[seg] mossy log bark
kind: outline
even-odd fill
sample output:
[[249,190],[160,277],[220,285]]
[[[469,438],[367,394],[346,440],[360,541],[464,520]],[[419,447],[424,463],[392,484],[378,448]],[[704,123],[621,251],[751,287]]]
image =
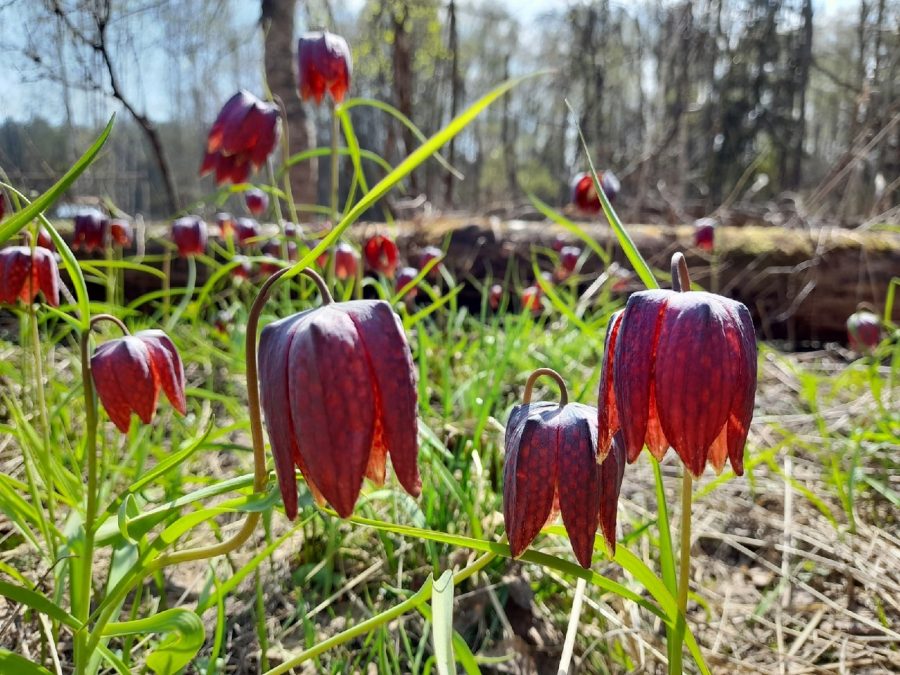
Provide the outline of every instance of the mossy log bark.
[[[677,250],[685,252],[695,283],[741,301],[750,308],[762,339],[787,339],[795,342],[845,340],[845,321],[861,301],[869,303],[882,313],[890,278],[900,276],[900,233],[887,231],[865,231],[828,228],[805,230],[788,230],[772,227],[718,227],[714,255],[705,254],[693,247],[693,228],[641,225],[627,226],[640,251],[655,269],[668,271],[670,255]],[[511,263],[516,263],[521,282],[531,282],[532,250],[543,270],[553,268],[547,253],[558,235],[577,245],[576,238],[551,222],[437,219],[428,222],[402,223],[393,228],[374,223],[362,223],[352,228],[351,237],[360,240],[378,231],[395,234],[404,257],[416,265],[419,250],[428,244],[447,248],[446,267],[460,280],[503,280]],[[629,266],[608,225],[583,222],[583,229],[611,254],[613,260],[625,268]],[[145,274],[127,273],[125,294],[132,298],[154,289],[159,280]],[[603,269],[602,260],[591,255],[581,272],[585,287]],[[184,285],[184,261],[173,260],[171,286]],[[461,298],[477,308],[479,293],[471,283]],[[147,254],[161,252],[163,244],[152,239],[147,243]],[[894,321],[900,322],[900,306],[894,306]],[[151,228],[152,235],[163,236],[164,228]],[[205,276],[201,265],[200,281]]]
[[[792,230],[770,227],[718,227],[716,233],[716,250],[711,256],[693,247],[693,226],[628,225],[628,230],[645,259],[655,269],[668,271],[671,254],[680,249],[686,255],[695,283],[743,302],[751,309],[762,338],[797,341],[845,340],[845,319],[865,300],[882,313],[890,279],[900,275],[900,232],[833,229]],[[488,273],[501,280],[510,261],[519,261],[522,272],[529,275],[532,247],[551,248],[558,234],[577,244],[576,238],[558,226],[545,222],[521,221],[454,221],[446,220],[400,230],[401,247],[411,254],[425,245],[441,245],[449,238],[448,265],[455,273],[482,278]],[[584,230],[613,255],[612,259],[624,267],[629,266],[610,228],[604,223],[582,223]],[[602,261],[594,255],[586,263],[582,272],[590,276],[602,273]],[[900,303],[895,303],[893,321],[900,321]]]

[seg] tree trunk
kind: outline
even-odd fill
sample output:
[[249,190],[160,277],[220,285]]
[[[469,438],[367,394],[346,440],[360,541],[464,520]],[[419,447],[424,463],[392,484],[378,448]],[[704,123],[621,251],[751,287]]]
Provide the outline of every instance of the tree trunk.
[[[393,81],[396,106],[402,114],[411,120],[413,116],[413,81],[412,58],[412,36],[408,26],[409,8],[403,3],[399,3],[392,13],[392,18],[394,34],[393,53]],[[401,130],[406,155],[410,154],[416,149],[415,139],[412,132],[404,125]],[[418,181],[415,171],[410,177],[410,183],[413,190],[418,190]]]
[[[449,33],[448,48],[451,54],[451,85],[450,118],[455,118],[457,114],[460,95],[461,84],[459,72],[459,51],[455,4],[454,0],[450,0],[448,8]],[[452,208],[453,202],[454,176],[449,172],[445,172],[445,200],[448,207]],[[449,141],[448,154],[448,162],[453,166],[456,160],[455,149],[455,136]]]
[[[265,73],[269,88],[273,95],[281,100],[287,119],[283,121],[289,144],[290,155],[315,147],[316,142],[316,131],[303,103],[298,96],[294,44],[294,20],[296,0],[262,0],[261,22],[265,37]],[[294,201],[301,204],[318,204],[318,161],[314,158],[292,166],[290,170],[290,182]]]

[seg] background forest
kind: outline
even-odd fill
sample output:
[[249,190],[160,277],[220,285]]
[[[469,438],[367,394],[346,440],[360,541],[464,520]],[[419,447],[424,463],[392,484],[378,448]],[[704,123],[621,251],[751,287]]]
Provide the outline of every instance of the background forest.
[[[858,224],[888,211],[900,202],[900,3],[881,0],[536,1],[426,0],[305,1],[9,0],[0,3],[0,50],[5,64],[0,86],[17,94],[0,102],[0,164],[13,183],[37,191],[48,188],[117,108],[123,112],[107,153],[75,187],[79,195],[109,195],[124,211],[163,219],[213,191],[212,180],[196,177],[206,132],[222,103],[240,86],[263,94],[263,74],[290,105],[292,148],[329,144],[328,110],[303,106],[293,94],[293,34],[324,26],[347,37],[355,57],[352,95],[390,101],[428,134],[441,127],[462,107],[506,77],[550,67],[557,73],[526,82],[459,136],[444,154],[466,177],[456,181],[435,161],[418,170],[407,188],[410,199],[422,196],[437,209],[517,214],[529,191],[554,204],[567,202],[569,179],[580,167],[575,122],[579,123],[600,166],[614,170],[624,183],[620,209],[626,220],[679,222],[707,214],[723,203],[744,208],[751,218],[768,211]],[[395,164],[418,144],[412,134],[369,107],[352,111],[360,143]],[[324,202],[329,173],[312,166],[294,175],[301,202]]]

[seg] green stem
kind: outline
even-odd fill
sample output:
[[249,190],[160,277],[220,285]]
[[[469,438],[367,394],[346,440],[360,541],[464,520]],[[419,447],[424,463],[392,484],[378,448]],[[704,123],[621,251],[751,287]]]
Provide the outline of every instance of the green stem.
[[[284,103],[281,98],[276,95],[272,95],[272,99],[278,104],[281,112],[281,123],[282,139],[281,143],[283,162],[282,176],[283,180],[284,192],[287,196],[288,200],[288,208],[292,221],[296,224],[300,223],[294,200],[290,176],[291,159],[290,148],[289,131],[287,123],[287,112]],[[273,179],[273,186],[276,184]]]
[[[84,530],[84,544],[80,564],[80,576],[75,587],[70,589],[73,607],[73,612],[82,624],[86,624],[89,618],[92,592],[94,534],[94,525],[97,509],[97,431],[98,421],[90,363],[90,330],[86,330],[81,333],[80,346],[82,365],[82,379],[85,403],[85,453],[87,469],[86,504]],[[75,675],[84,675],[92,650],[87,648],[88,635],[84,628],[75,634]]]
[[692,500],[692,479],[689,471],[683,467],[681,498],[681,516],[679,576],[679,582],[677,600],[678,615],[674,632],[674,644],[671,654],[669,672],[681,674],[682,670],[682,658],[683,646],[686,624],[686,611],[690,577],[691,520]]
[[[295,657],[268,671],[263,675],[279,675],[290,671],[299,665],[339,645],[365,634],[422,605],[430,600],[433,589],[433,579],[429,578],[415,594],[405,601],[327,639],[302,652]],[[453,576],[453,581],[456,586],[482,569],[496,557],[496,553],[485,553],[479,557],[468,566]]]
[[193,295],[196,283],[196,260],[195,256],[191,255],[187,257],[188,272],[187,285],[185,288],[183,296],[179,304],[166,323],[166,330],[171,332],[189,305]]
[[47,489],[47,512],[51,527],[47,528],[48,543],[51,547],[50,553],[51,557],[56,558],[56,546],[55,529],[56,525],[55,512],[55,490],[54,483],[48,462],[50,450],[50,425],[47,410],[42,361],[43,357],[40,341],[37,316],[33,304],[29,302],[28,307],[34,364],[34,378],[36,387],[37,403],[43,446],[41,452],[41,458],[44,465],[43,469],[44,473],[43,479]]
[[338,170],[339,166],[338,162],[339,156],[338,150],[339,118],[335,105],[332,103],[331,155],[331,181],[330,185],[331,195],[331,199],[330,203],[332,222],[333,226],[337,224],[338,220]]

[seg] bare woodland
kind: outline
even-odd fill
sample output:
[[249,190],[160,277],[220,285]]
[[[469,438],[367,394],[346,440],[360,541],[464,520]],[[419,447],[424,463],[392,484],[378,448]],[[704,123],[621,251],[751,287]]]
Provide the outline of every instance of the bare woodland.
[[[442,211],[517,213],[531,193],[556,205],[567,202],[569,177],[586,166],[575,129],[580,125],[598,167],[614,169],[624,183],[620,209],[629,221],[677,223],[714,212],[756,222],[795,225],[817,220],[848,224],[895,220],[900,191],[900,3],[883,0],[840,0],[837,11],[825,16],[823,4],[811,0],[569,1],[517,17],[514,3],[448,0],[367,0],[353,13],[328,0],[264,0],[257,6],[235,0],[196,0],[190,3],[154,0],[8,0],[0,6],[2,49],[11,72],[47,102],[47,113],[9,118],[0,110],[0,165],[15,184],[41,191],[68,166],[115,109],[119,111],[118,129],[109,152],[76,187],[79,194],[108,196],[124,210],[162,219],[213,192],[212,182],[196,178],[206,132],[220,105],[240,86],[264,94],[262,75],[288,111],[291,151],[331,143],[328,110],[301,104],[295,93],[293,45],[302,30],[326,27],[345,36],[353,48],[354,72],[351,95],[387,100],[427,133],[435,132],[466,105],[506,78],[549,68],[553,71],[523,83],[445,149],[445,156],[465,177],[457,180],[432,161],[406,183],[406,197],[420,197]],[[355,108],[352,116],[362,145],[395,164],[416,147],[414,134],[376,110]],[[295,168],[292,185],[297,202],[326,201],[328,176],[311,163]]]

